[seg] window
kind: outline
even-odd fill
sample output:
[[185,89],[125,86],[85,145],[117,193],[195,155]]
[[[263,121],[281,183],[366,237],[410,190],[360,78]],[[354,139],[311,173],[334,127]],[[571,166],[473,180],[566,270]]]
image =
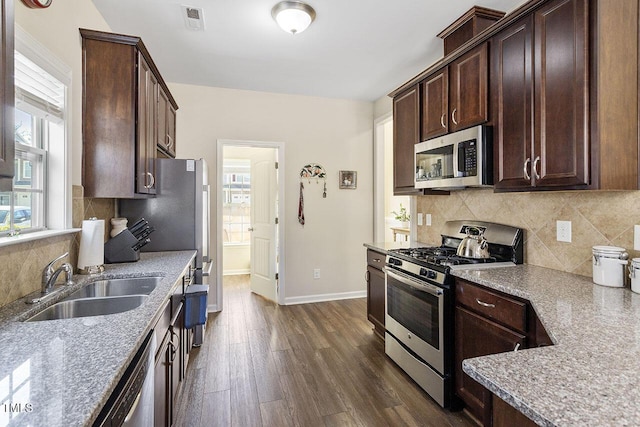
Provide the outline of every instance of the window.
[[49,228],[62,229],[69,225],[68,217],[68,168],[66,134],[66,116],[69,79],[70,72],[55,58],[20,29],[16,27],[15,76],[15,173],[13,181],[13,191],[0,193],[0,236],[12,235],[44,230]]
[[250,206],[251,202],[250,191],[250,160],[233,160],[225,159],[223,175],[223,227],[224,237],[223,242],[226,244],[246,244],[250,243],[250,233],[248,229],[250,226]]

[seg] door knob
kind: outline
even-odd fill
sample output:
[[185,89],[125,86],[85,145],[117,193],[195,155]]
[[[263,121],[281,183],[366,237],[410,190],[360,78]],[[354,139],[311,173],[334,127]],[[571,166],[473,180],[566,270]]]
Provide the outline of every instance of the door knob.
[[248,230],[250,232],[254,231],[254,228],[253,227],[249,227]]

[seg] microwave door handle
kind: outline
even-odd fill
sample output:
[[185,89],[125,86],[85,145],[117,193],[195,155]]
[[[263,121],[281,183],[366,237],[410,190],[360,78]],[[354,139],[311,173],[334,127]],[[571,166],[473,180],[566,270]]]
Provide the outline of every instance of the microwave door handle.
[[411,280],[402,276],[401,276],[387,268],[384,269],[387,275],[398,281],[419,291],[425,292],[437,297],[442,295],[444,291],[440,288],[436,286],[429,284],[425,283],[417,284]]
[[460,144],[457,144],[457,167],[458,171],[457,176],[464,176],[465,168],[465,147],[462,143],[458,143]]

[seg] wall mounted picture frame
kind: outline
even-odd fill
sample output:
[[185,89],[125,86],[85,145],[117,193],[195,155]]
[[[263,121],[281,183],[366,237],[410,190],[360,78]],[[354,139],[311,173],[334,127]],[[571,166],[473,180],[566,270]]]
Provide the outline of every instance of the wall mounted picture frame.
[[357,189],[357,171],[339,171],[339,189]]

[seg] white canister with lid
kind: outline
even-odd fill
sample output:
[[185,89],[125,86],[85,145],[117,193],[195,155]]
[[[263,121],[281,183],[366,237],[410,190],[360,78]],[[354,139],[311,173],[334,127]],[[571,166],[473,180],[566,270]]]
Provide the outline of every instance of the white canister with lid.
[[633,292],[640,293],[640,258],[633,258],[629,267],[630,274],[629,276],[631,280],[631,289]]
[[612,287],[624,287],[624,277],[625,267],[627,264],[628,254],[624,248],[612,246],[594,246],[592,249],[593,255],[592,259],[593,263],[593,280],[595,284]]

